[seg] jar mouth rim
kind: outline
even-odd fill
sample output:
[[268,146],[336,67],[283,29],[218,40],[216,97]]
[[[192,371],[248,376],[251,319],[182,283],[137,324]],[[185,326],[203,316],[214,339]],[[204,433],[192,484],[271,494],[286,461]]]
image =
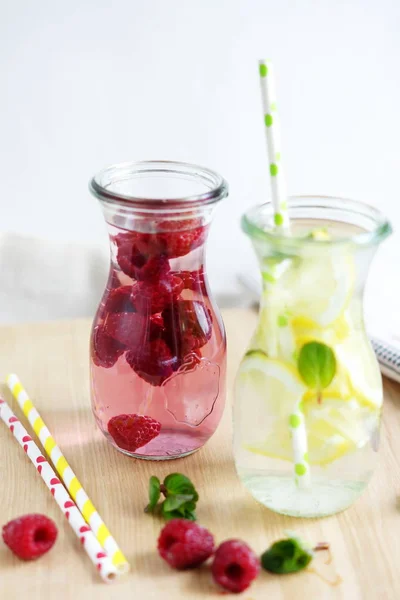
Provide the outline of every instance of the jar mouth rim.
[[[289,214],[297,209],[313,209],[321,211],[321,215],[324,210],[339,210],[345,215],[362,218],[370,221],[373,225],[370,231],[366,229],[353,235],[345,236],[328,240],[309,237],[291,237],[284,233],[274,231],[273,218],[273,206],[271,201],[251,207],[242,217],[241,222],[243,231],[251,237],[261,239],[272,244],[284,245],[291,248],[296,247],[317,246],[321,248],[328,247],[349,245],[364,246],[377,245],[392,233],[392,226],[381,211],[366,203],[341,197],[316,195],[300,195],[289,197],[287,202],[289,215],[295,221],[303,217],[294,217]],[[256,221],[256,216],[260,217],[264,210],[271,218],[271,228],[262,227]],[[337,221],[346,225],[351,225],[353,221],[342,218]]]
[[[89,191],[103,203],[141,209],[147,211],[178,209],[184,211],[194,208],[215,203],[228,196],[228,185],[225,179],[215,171],[203,166],[179,161],[165,160],[143,160],[139,161],[129,161],[113,164],[97,172],[89,183]],[[202,183],[206,190],[205,192],[179,196],[153,197],[125,194],[110,189],[111,184],[131,178],[162,175],[185,179],[193,182]]]

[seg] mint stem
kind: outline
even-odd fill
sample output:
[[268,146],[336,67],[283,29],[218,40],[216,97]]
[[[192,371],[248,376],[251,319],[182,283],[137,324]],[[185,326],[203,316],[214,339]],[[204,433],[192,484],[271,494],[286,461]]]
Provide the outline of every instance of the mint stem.
[[313,549],[315,551],[329,550],[330,548],[330,547],[329,543],[325,542],[321,542],[317,544]]
[[161,484],[160,487],[160,492],[166,497],[167,497],[167,493],[168,494],[166,486],[163,484]]
[[331,564],[331,563],[333,559],[329,543],[325,542],[319,542],[313,549],[314,552],[323,551],[327,551],[328,555],[326,560],[324,561],[326,566],[327,565]]

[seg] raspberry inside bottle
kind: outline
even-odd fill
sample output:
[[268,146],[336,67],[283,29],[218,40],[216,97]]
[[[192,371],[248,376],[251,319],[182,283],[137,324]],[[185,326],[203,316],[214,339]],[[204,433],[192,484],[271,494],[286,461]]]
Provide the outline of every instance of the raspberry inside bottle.
[[215,203],[227,196],[227,185],[219,175],[207,169],[181,163],[163,162],[118,164],[101,172],[91,180],[91,191],[101,202],[109,231],[111,250],[110,272],[106,287],[93,323],[90,354],[92,406],[97,423],[108,440],[123,453],[139,458],[160,459],[178,458],[198,450],[213,434],[221,418],[225,400],[226,344],[223,324],[217,308],[211,299],[205,268],[205,243]]

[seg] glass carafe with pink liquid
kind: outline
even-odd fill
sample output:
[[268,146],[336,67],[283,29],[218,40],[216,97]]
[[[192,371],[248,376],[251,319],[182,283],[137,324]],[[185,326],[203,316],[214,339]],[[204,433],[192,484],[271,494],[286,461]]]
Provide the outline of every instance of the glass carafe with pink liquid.
[[170,459],[185,456],[202,447],[215,431],[221,418],[225,400],[226,345],[224,328],[218,309],[211,298],[205,268],[205,244],[213,210],[217,202],[227,196],[227,184],[217,173],[201,167],[177,162],[150,161],[115,165],[103,170],[91,180],[90,190],[100,201],[108,227],[111,247],[111,263],[108,281],[94,320],[91,337],[91,394],[93,411],[99,427],[110,442],[121,452],[138,458],[155,459]]

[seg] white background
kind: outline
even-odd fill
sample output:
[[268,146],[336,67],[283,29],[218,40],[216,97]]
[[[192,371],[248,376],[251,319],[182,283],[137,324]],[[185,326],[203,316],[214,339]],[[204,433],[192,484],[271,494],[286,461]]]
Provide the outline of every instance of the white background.
[[[209,267],[212,285],[217,292],[236,293],[236,273],[251,260],[252,252],[239,226],[239,216],[250,205],[264,201],[270,195],[258,84],[257,59],[264,56],[274,60],[277,72],[283,151],[290,193],[320,193],[353,197],[382,207],[396,226],[400,227],[400,85],[400,3],[396,0],[167,0],[0,0],[0,100],[1,230],[27,233],[58,240],[107,243],[101,210],[87,192],[87,180],[99,168],[119,160],[157,158],[198,162],[221,172],[230,183],[231,195],[216,215],[209,243]],[[394,295],[382,277],[383,270],[394,279],[400,255],[399,238],[394,235],[381,251],[372,277],[381,297]]]

